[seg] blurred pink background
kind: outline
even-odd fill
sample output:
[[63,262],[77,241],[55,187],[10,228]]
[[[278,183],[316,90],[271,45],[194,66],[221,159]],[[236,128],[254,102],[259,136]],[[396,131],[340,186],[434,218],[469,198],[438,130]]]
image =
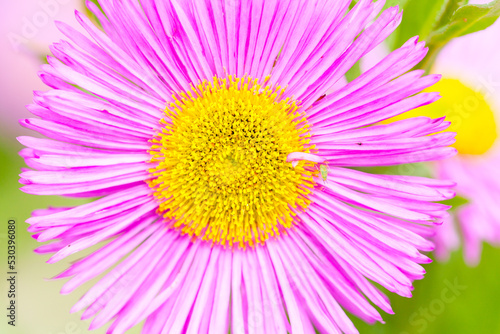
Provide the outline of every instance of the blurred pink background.
[[19,126],[17,120],[30,116],[24,105],[31,103],[33,90],[46,90],[45,86],[37,76],[38,68],[49,51],[48,46],[53,42],[61,39],[62,35],[55,26],[54,21],[59,20],[75,25],[74,10],[83,8],[83,1],[75,0],[1,0],[0,27],[0,51],[0,64],[1,70],[0,91],[2,104],[0,112],[0,130],[5,144],[14,144],[16,136],[29,132]]

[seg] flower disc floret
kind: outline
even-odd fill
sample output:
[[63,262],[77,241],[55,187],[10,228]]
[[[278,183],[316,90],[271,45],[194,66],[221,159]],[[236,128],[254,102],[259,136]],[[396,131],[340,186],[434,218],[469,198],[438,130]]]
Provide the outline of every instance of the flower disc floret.
[[152,156],[157,166],[150,171],[154,177],[150,184],[155,190],[154,195],[160,202],[158,211],[183,233],[215,243],[231,246],[236,243],[241,246],[261,244],[271,236],[276,237],[285,229],[293,226],[295,210],[305,209],[309,204],[308,195],[314,185],[313,177],[316,173],[312,162],[302,162],[294,168],[286,159],[291,152],[310,152],[308,125],[296,102],[289,99],[281,99],[285,89],[278,87],[261,86],[257,79],[228,77],[224,79],[214,78],[212,82],[206,81],[192,88],[192,92],[182,93],[174,96],[175,101],[166,109],[161,131],[153,141]]

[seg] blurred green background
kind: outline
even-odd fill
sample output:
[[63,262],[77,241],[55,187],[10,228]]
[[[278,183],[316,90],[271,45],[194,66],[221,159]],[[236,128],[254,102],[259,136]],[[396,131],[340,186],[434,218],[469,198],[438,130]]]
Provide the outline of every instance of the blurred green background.
[[[1,103],[0,114],[0,222],[0,257],[2,277],[0,304],[5,315],[7,304],[7,257],[6,236],[8,219],[14,218],[17,222],[17,269],[18,273],[17,300],[17,322],[15,328],[7,325],[7,319],[4,314],[0,323],[0,333],[15,334],[69,334],[86,333],[90,322],[79,320],[80,314],[69,314],[70,308],[95,281],[86,284],[70,295],[60,295],[59,291],[65,281],[48,280],[68,266],[69,262],[78,258],[82,254],[56,264],[45,264],[49,256],[41,256],[32,252],[39,245],[26,231],[27,226],[24,222],[34,209],[50,206],[67,206],[81,204],[83,200],[52,197],[38,197],[19,192],[18,175],[24,163],[17,153],[21,148],[14,137],[28,133],[17,125],[17,119],[29,116],[23,106],[31,102],[32,89],[44,89],[36,76],[40,54],[47,53],[47,45],[58,38],[52,20],[62,20],[75,24],[71,14],[74,8],[81,8],[81,1],[54,0],[51,7],[42,7],[39,2],[31,0],[13,1],[1,0],[0,30],[1,42],[0,64],[2,72],[0,84]],[[415,283],[414,297],[409,300],[390,294],[395,315],[383,315],[386,324],[368,325],[356,319],[352,319],[361,333],[385,334],[446,333],[474,334],[479,333],[500,333],[500,249],[485,246],[481,263],[478,267],[470,268],[465,265],[460,251],[455,252],[447,263],[433,263],[425,266],[427,272],[425,280]],[[49,19],[46,23],[38,25],[28,34],[30,28],[27,23],[43,11]],[[104,328],[92,333],[106,333]],[[137,327],[129,333],[140,332]]]

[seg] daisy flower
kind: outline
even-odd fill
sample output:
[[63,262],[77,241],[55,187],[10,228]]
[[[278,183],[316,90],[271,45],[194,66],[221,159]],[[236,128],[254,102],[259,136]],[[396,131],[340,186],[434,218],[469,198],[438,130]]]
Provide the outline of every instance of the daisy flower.
[[343,75],[362,57],[380,43],[400,24],[401,14],[396,6],[381,12],[385,1],[360,1],[349,11],[351,1],[261,0],[199,1],[189,0],[100,1],[101,10],[91,2],[86,3],[102,24],[103,32],[80,13],[75,14],[85,33],[58,22],[58,26],[71,42],[57,42],[39,76],[52,90],[36,93],[29,109],[37,118],[22,120],[21,124],[50,138],[19,137],[19,141],[27,147],[20,152],[30,169],[22,172],[23,191],[32,194],[99,198],[78,207],[39,210],[27,221],[38,242],[53,241],[36,249],[37,253],[54,253],[47,262],[53,263],[93,246],[94,252],[75,262],[55,278],[70,278],[61,289],[66,294],[88,281],[100,277],[71,311],[83,311],[82,319],[92,318],[91,330],[111,322],[108,333],[121,333],[142,322],[144,333],[310,333],[357,333],[345,310],[369,323],[383,320],[375,307],[392,314],[388,299],[372,282],[400,295],[410,298],[413,280],[422,278],[425,270],[419,265],[431,261],[419,252],[433,250],[433,244],[419,235],[445,218],[447,206],[435,202],[453,197],[452,182],[407,176],[373,175],[345,167],[379,166],[442,159],[455,154],[453,133],[438,133],[450,125],[441,118],[418,117],[384,125],[376,123],[438,100],[438,93],[418,93],[440,80],[438,75],[424,76],[422,71],[407,72],[424,58],[427,48],[414,37],[348,85]]
[[[499,52],[498,35],[500,31],[500,22],[497,22],[486,30],[462,37],[451,42],[442,52],[436,61],[432,71],[442,73],[444,77],[433,89],[440,91],[443,98],[434,104],[407,113],[409,117],[423,115],[433,117],[446,116],[452,123],[450,130],[457,132],[455,147],[459,155],[432,165],[437,177],[456,180],[457,184],[457,194],[469,201],[455,209],[455,214],[446,219],[444,224],[436,229],[436,254],[439,259],[446,260],[452,251],[458,249],[463,239],[464,257],[468,264],[475,265],[479,263],[483,242],[500,246],[500,217],[497,207],[500,197],[500,177],[498,171],[500,160],[500,148],[498,138],[498,120],[500,116],[500,92],[498,88],[500,77],[500,65],[495,55]],[[472,1],[477,4],[482,1]]]

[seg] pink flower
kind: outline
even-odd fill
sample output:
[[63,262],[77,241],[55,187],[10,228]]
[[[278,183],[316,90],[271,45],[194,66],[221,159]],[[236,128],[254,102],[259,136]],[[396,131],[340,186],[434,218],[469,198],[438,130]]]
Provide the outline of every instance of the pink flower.
[[437,229],[436,242],[436,253],[441,259],[446,259],[451,251],[457,249],[460,243],[459,230],[463,236],[464,254],[465,260],[472,265],[479,263],[483,241],[495,245],[500,245],[500,215],[496,206],[500,197],[500,179],[498,171],[500,160],[500,149],[498,140],[500,111],[500,66],[495,55],[498,51],[497,37],[500,32],[500,22],[497,22],[486,30],[462,37],[454,41],[443,50],[435,64],[434,70],[468,88],[468,92],[455,101],[453,105],[447,104],[449,112],[448,116],[454,118],[457,125],[458,141],[463,148],[456,157],[441,162],[436,165],[438,175],[443,178],[457,180],[457,193],[470,202],[458,208],[456,212],[442,227]]
[[[475,265],[479,263],[483,241],[495,245],[500,245],[500,216],[496,207],[500,194],[500,180],[497,169],[500,159],[500,146],[498,140],[498,120],[500,116],[500,66],[495,56],[498,52],[498,35],[500,31],[500,23],[497,22],[485,30],[455,39],[442,50],[433,67],[433,72],[443,74],[443,79],[431,89],[439,91],[443,98],[436,103],[398,116],[391,121],[421,116],[434,117],[446,117],[452,124],[448,130],[457,132],[457,141],[454,146],[458,149],[458,155],[429,165],[436,177],[445,180],[455,180],[457,184],[457,193],[469,202],[464,205],[460,205],[453,215],[447,216],[442,224],[430,235],[436,243],[435,256],[441,260],[447,260],[451,252],[458,249],[463,238],[464,258],[468,264]],[[381,44],[363,59],[363,70],[373,66],[381,58],[388,54],[387,48]],[[469,4],[484,4],[490,1],[474,0]]]
[[392,313],[388,298],[370,283],[375,282],[400,296],[411,297],[412,281],[424,277],[422,265],[430,260],[419,252],[433,250],[433,244],[419,235],[445,218],[447,206],[433,202],[453,198],[452,182],[413,177],[372,175],[345,167],[377,166],[441,159],[455,154],[453,133],[434,134],[449,127],[445,120],[422,117],[377,126],[378,122],[438,100],[438,93],[417,93],[439,81],[439,75],[423,76],[422,70],[405,73],[422,60],[428,50],[415,37],[351,83],[341,83],[347,70],[391,33],[402,19],[397,6],[378,15],[385,2],[360,1],[348,12],[350,1],[177,1],[101,1],[105,16],[91,2],[87,5],[103,23],[104,33],[78,12],[77,18],[89,37],[60,22],[58,26],[72,42],[61,41],[52,46],[53,57],[42,67],[41,78],[52,90],[36,93],[30,111],[39,118],[22,120],[21,124],[52,139],[18,138],[26,147],[21,153],[30,169],[21,174],[22,189],[29,194],[98,197],[94,202],[72,208],[52,208],[35,212],[28,222],[38,242],[56,240],[35,250],[40,253],[54,253],[49,264],[103,242],[102,247],[73,264],[57,278],[70,278],[61,291],[66,294],[98,275],[105,274],[71,310],[83,312],[82,319],[93,317],[91,330],[112,322],[109,333],[121,333],[145,320],[144,333],[310,333],[358,333],[344,309],[368,322],[383,321],[371,302],[386,312]]

